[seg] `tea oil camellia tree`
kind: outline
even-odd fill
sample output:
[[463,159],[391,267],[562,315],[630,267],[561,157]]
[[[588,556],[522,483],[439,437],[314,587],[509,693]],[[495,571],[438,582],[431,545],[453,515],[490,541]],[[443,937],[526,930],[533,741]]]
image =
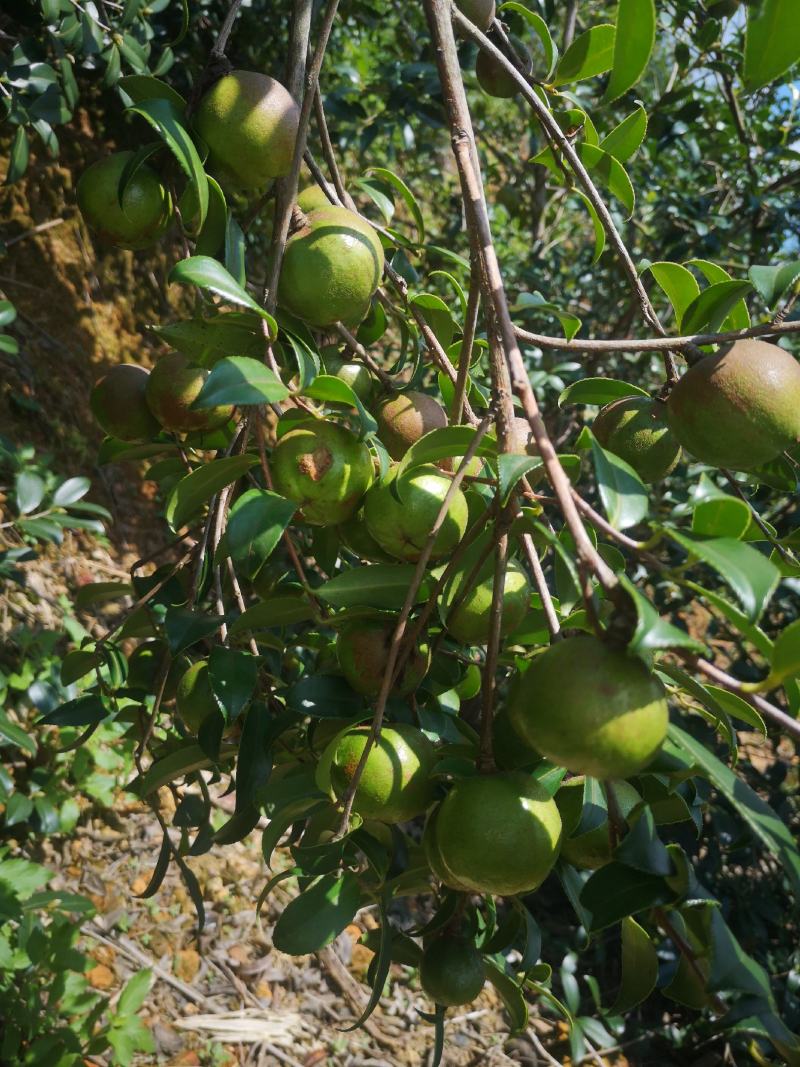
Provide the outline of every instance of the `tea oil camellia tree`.
[[[737,730],[800,740],[797,477],[800,460],[800,367],[793,352],[798,278],[794,90],[784,87],[800,54],[797,13],[783,0],[480,3],[431,0],[405,7],[406,24],[381,4],[296,1],[274,65],[256,64],[236,27],[250,15],[234,1],[190,87],[142,72],[121,85],[142,143],[100,157],[79,178],[77,203],[96,239],[135,250],[177,233],[169,283],[191,291],[193,313],[151,327],[170,348],[150,371],[115,368],[94,387],[92,409],[105,432],[101,461],[149,460],[168,530],[157,566],[133,571],[134,603],[114,628],[66,658],[71,677],[97,676],[84,695],[47,715],[47,724],[127,723],[138,744],[135,790],[162,825],[164,845],[148,895],[176,862],[204,919],[191,857],[242,840],[265,814],[264,859],[287,842],[292,862],[266,882],[259,904],[290,877],[297,892],[274,926],[274,947],[295,955],[322,950],[365,908],[377,917],[366,1019],[379,1002],[393,961],[418,966],[440,1062],[449,1007],[469,1004],[489,981],[504,1002],[512,1032],[525,1032],[531,1003],[564,1015],[574,1061],[614,1042],[647,997],[694,1011],[703,1034],[726,1034],[758,1062],[800,1063],[800,1044],[756,944],[743,945],[699,865],[715,844],[711,811],[725,808],[734,834],[761,849],[796,909],[800,869],[795,833],[737,767]],[[553,975],[548,944],[567,912],[580,951],[613,944],[618,976],[605,986],[576,966]],[[213,774],[235,786],[236,812],[214,831],[206,781]],[[425,925],[402,924],[400,902],[410,896],[425,900]],[[156,798],[166,786],[182,797],[172,834]],[[131,638],[150,651],[147,669],[121,652]],[[587,1017],[575,970],[591,992],[599,1018]],[[366,85],[359,104],[346,71]]]

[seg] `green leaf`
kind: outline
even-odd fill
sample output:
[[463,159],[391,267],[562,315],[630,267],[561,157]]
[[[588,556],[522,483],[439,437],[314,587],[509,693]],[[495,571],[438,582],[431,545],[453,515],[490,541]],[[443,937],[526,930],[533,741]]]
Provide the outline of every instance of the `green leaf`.
[[745,502],[737,498],[724,494],[700,501],[694,508],[692,515],[692,532],[700,536],[730,538],[738,540],[742,538],[750,526],[751,510]]
[[156,130],[170,149],[196,190],[199,225],[202,229],[207,214],[209,197],[208,182],[202,163],[190,135],[184,126],[182,109],[169,99],[159,98],[145,100],[132,106],[129,110],[144,117]]
[[[188,744],[154,762],[142,776],[135,778],[127,789],[141,797],[146,797],[163,786],[192,772],[210,768],[213,764],[199,744]],[[219,762],[229,762],[233,757],[235,750],[231,749],[220,753]]]
[[121,1014],[135,1014],[143,1004],[151,987],[152,973],[151,969],[145,969],[136,973],[125,985],[119,997],[115,1010]]
[[635,205],[635,193],[629,177],[621,163],[613,156],[599,147],[586,143],[582,143],[577,148],[578,154],[589,171],[598,176],[600,180],[608,189],[623,205],[627,211],[629,217],[633,214]]
[[616,455],[603,449],[591,433],[591,448],[600,497],[609,522],[617,529],[625,529],[642,521],[648,513],[649,503],[647,491],[640,478],[632,468]]
[[772,655],[769,677],[764,684],[764,688],[772,688],[780,684],[787,679],[800,675],[800,620],[796,620],[781,631],[776,639]]
[[[713,284],[732,280],[730,275],[725,269],[710,261],[700,258],[694,258],[685,262],[685,267],[693,267],[697,269],[703,274],[707,281]],[[750,315],[744,299],[740,299],[734,306],[721,324],[722,329],[728,330],[747,329],[751,324]]]
[[548,26],[541,16],[530,10],[516,0],[508,0],[498,8],[498,13],[512,11],[520,15],[528,24],[539,39],[543,47],[545,70],[542,72],[545,80],[549,79],[558,58],[558,50],[552,39]]
[[[380,564],[350,568],[319,586],[315,592],[320,598],[337,607],[364,606],[389,610],[399,610],[403,604],[415,571],[415,564]],[[427,600],[431,591],[431,580],[426,577],[416,595],[415,604]]]
[[[385,891],[378,904],[380,936],[376,955],[370,967],[369,976],[372,987],[371,995],[360,1016],[351,1026],[344,1028],[343,1033],[351,1032],[360,1027],[371,1015],[381,999],[393,959],[393,929],[388,917],[386,896]],[[415,945],[411,938],[406,938],[410,944]]]
[[274,550],[295,513],[297,504],[271,491],[252,488],[240,495],[229,512],[228,522],[220,549],[229,555],[237,569],[245,576],[251,578],[255,576]]
[[67,479],[59,485],[53,495],[53,503],[58,506],[63,507],[68,507],[80,500],[90,491],[91,484],[88,478],[82,477],[73,477]]
[[502,453],[497,458],[499,482],[499,493],[502,506],[507,504],[512,491],[521,478],[535,468],[542,466],[539,457],[523,456],[514,454]]
[[712,333],[719,329],[722,324],[744,295],[752,291],[753,286],[750,281],[731,280],[713,284],[701,292],[686,309],[681,325],[682,330],[688,333],[698,333],[704,330]]
[[631,158],[639,148],[646,133],[648,121],[644,108],[640,105],[607,134],[599,143],[599,147],[622,163]]
[[238,480],[252,466],[258,462],[257,457],[250,455],[237,455],[214,460],[198,468],[184,477],[173,487],[168,496],[165,507],[165,518],[176,530],[186,524],[213,495],[226,486]]
[[186,106],[186,100],[172,86],[158,78],[147,75],[138,75],[134,74],[120,78],[116,85],[125,92],[132,103],[137,104],[156,99],[164,99],[170,101],[178,111],[182,114]]
[[[214,616],[204,615],[192,609],[174,608],[168,611],[164,623],[166,635],[171,651],[174,656],[216,632],[226,620],[226,616]],[[145,636],[137,632],[130,636]],[[120,631],[119,638],[124,635]]]
[[231,356],[221,360],[215,364],[192,406],[194,408],[211,408],[221,405],[247,406],[281,402],[289,396],[290,392],[273,371],[257,359],[244,356]]
[[303,395],[316,399],[328,402],[344,404],[357,410],[362,428],[362,434],[371,434],[377,432],[377,424],[374,418],[366,409],[352,388],[344,380],[332,375],[322,374],[316,376],[310,384],[303,389]]
[[644,73],[650,58],[655,41],[656,13],[654,0],[619,0],[614,46],[612,72],[603,97],[604,103],[616,100],[636,84]]
[[656,609],[625,574],[619,574],[619,580],[632,599],[637,613],[637,625],[629,644],[629,649],[646,660],[649,654],[656,650],[672,648],[686,648],[704,655],[706,649],[702,642],[660,617]]
[[278,595],[256,604],[246,610],[231,626],[230,631],[233,635],[245,632],[252,632],[290,625],[315,619],[314,611],[306,599],[299,595]]
[[382,181],[391,186],[401,197],[413,218],[417,231],[418,243],[423,244],[425,240],[425,227],[423,215],[415,197],[406,184],[396,175],[388,169],[380,167],[372,167],[367,171],[367,175],[375,175]]
[[658,958],[656,949],[646,931],[632,917],[627,917],[622,920],[621,928],[622,956],[621,964],[622,972],[620,987],[613,1005],[609,1013],[613,1015],[622,1015],[627,1013],[647,998],[655,987],[658,975]]
[[668,738],[677,748],[678,752],[699,768],[732,806],[737,813],[774,856],[780,860],[790,881],[796,898],[800,900],[800,856],[794,836],[770,806],[764,801],[740,778],[719,760],[700,742],[675,724],[670,724]]
[[520,985],[510,976],[503,971],[491,960],[485,960],[486,978],[492,984],[503,1003],[510,1020],[512,1033],[519,1033],[524,1031],[528,1024],[528,1007]]
[[750,622],[754,622],[761,616],[777,585],[780,577],[779,570],[764,556],[750,545],[728,538],[703,540],[664,526],[664,532],[692,555],[713,568],[733,591],[743,607]]
[[605,247],[606,241],[606,237],[605,228],[594,206],[587,196],[581,190],[575,189],[573,191],[581,200],[588,212],[593,225],[595,240],[595,244],[592,263],[598,261]]
[[784,75],[800,58],[800,21],[797,17],[797,9],[794,0],[764,0],[758,5],[753,5],[748,8],[743,70],[744,87],[751,92]]
[[230,723],[236,719],[246,708],[255,690],[258,678],[258,659],[249,652],[220,645],[215,645],[209,657],[209,676],[213,693],[226,713],[226,721]]
[[610,24],[600,24],[584,32],[574,40],[563,56],[557,67],[554,82],[557,85],[584,80],[606,72],[612,67],[614,60],[615,27]]
[[14,745],[22,749],[31,755],[35,755],[37,751],[37,746],[34,740],[19,726],[8,719],[2,710],[0,710],[0,747],[6,744]]
[[79,726],[85,726],[97,724],[108,717],[109,712],[98,694],[93,693],[69,701],[39,719],[36,725]]
[[691,581],[685,580],[683,584],[703,598],[714,607],[730,622],[736,627],[745,638],[751,642],[766,659],[770,660],[772,655],[773,643],[761,629],[752,623],[743,612],[720,594]]
[[586,404],[603,406],[617,399],[628,396],[648,396],[647,391],[633,384],[616,379],[600,377],[582,379],[571,384],[561,392],[558,401],[560,407],[568,404]]
[[647,268],[652,274],[657,283],[667,296],[673,308],[679,330],[683,328],[683,318],[687,309],[700,294],[699,284],[693,274],[685,267],[677,263],[663,261],[650,264]]
[[524,292],[520,293],[512,310],[522,310],[542,312],[558,319],[561,325],[566,339],[571,341],[580,329],[581,321],[579,317],[569,312],[565,312],[557,305],[547,300],[538,291],[532,293]]
[[720,687],[704,683],[702,687],[715,706],[710,709],[717,715],[720,708],[727,715],[738,719],[766,736],[766,725],[762,716],[751,704],[738,695]]
[[16,504],[18,512],[22,515],[26,515],[35,511],[42,502],[46,489],[44,480],[37,475],[27,471],[22,471],[16,475],[15,482]]
[[649,808],[645,808],[638,817],[630,831],[616,848],[614,852],[614,860],[631,868],[663,877],[668,877],[674,874],[674,867],[668,851],[658,836],[653,814]]
[[325,875],[315,880],[297,897],[289,903],[280,915],[273,931],[272,941],[275,948],[290,955],[301,955],[317,951],[331,943],[353,919],[363,902],[357,879],[351,871],[345,871],[340,873]]
[[451,343],[457,329],[457,325],[447,304],[437,294],[421,293],[410,296],[409,307],[415,307],[421,312],[443,349],[447,350]]
[[244,233],[234,216],[229,211],[225,225],[223,258],[226,269],[243,288],[246,282],[246,242]]
[[177,263],[170,272],[168,278],[168,283],[193,284],[200,288],[215,293],[228,302],[245,307],[255,312],[268,323],[271,340],[277,336],[277,324],[272,316],[252,297],[244,289],[217,260],[207,256],[192,256]]
[[5,327],[12,324],[17,319],[17,313],[13,304],[9,301],[4,299],[0,299],[0,327]]
[[800,260],[783,263],[776,266],[762,266],[754,265],[749,268],[748,275],[756,290],[762,298],[769,309],[773,309],[784,294],[797,280],[800,276]]
[[[397,474],[398,479],[414,468],[424,464],[437,463],[442,459],[463,456],[475,439],[475,429],[467,426],[448,426],[432,430],[416,441],[408,450],[398,465]],[[496,444],[490,439],[484,437],[479,444],[476,455],[481,456],[496,456]]]
[[625,918],[657,906],[672,903],[676,897],[663,877],[629,867],[613,861],[591,874],[580,893],[580,904],[592,914],[588,933],[594,933],[616,924]]
[[287,707],[314,718],[351,718],[364,711],[363,702],[348,683],[340,675],[306,675],[283,692]]
[[212,366],[220,359],[233,353],[241,356],[262,357],[264,349],[264,339],[257,327],[259,321],[246,313],[230,312],[217,315],[209,319],[193,319],[151,328],[166,343],[187,355],[195,362],[205,366]]

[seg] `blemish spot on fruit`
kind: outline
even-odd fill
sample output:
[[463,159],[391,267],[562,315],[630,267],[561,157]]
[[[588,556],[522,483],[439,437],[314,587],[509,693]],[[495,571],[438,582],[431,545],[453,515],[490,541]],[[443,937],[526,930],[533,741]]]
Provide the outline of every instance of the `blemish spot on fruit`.
[[333,456],[330,450],[323,445],[310,452],[306,453],[299,457],[297,463],[300,474],[307,477],[316,482],[320,481],[331,467],[333,462]]

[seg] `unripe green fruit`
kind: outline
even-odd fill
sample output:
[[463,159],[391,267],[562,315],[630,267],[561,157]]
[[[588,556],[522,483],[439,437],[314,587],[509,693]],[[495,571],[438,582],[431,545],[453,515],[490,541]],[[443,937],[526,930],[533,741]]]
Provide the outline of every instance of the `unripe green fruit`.
[[290,170],[298,128],[299,108],[284,86],[272,78],[257,72],[236,70],[217,81],[201,100],[194,119],[196,129],[209,148],[212,169],[224,183],[248,191],[260,189],[271,179],[287,175]]
[[[412,562],[418,560],[452,482],[434,466],[426,464],[412,470],[398,481],[396,477],[396,468],[392,469],[382,481],[373,486],[365,498],[364,513],[368,531],[384,550],[396,558]],[[439,559],[452,551],[466,532],[468,517],[468,504],[460,489],[454,494],[434,542],[431,560]]]
[[345,521],[356,511],[374,476],[373,461],[368,447],[346,428],[335,423],[317,421],[290,431],[281,437],[272,454],[271,467],[275,491],[300,505],[303,520],[313,525],[334,525]]
[[[395,624],[392,620],[365,619],[360,621],[354,621],[338,631],[336,643],[336,653],[341,670],[351,687],[365,696],[372,698],[377,697],[382,685]],[[396,696],[407,696],[418,688],[430,666],[431,653],[427,642],[417,646],[408,658],[392,690]]]
[[287,242],[279,282],[279,303],[290,312],[313,326],[324,327],[340,321],[346,325],[356,326],[368,312],[371,299],[380,282],[384,263],[383,247],[374,228],[359,216],[345,208],[332,206],[309,213],[304,225],[291,236]]
[[182,720],[189,731],[196,734],[204,720],[214,711],[219,711],[219,705],[213,693],[210,677],[208,661],[199,659],[182,676],[177,686],[176,705]]
[[[301,211],[307,214],[314,211],[332,206],[334,206],[320,185],[315,183],[306,187],[298,193],[296,202]],[[335,187],[329,186],[329,187],[335,196]]]
[[436,810],[435,841],[441,866],[447,874],[446,883],[454,888],[499,895],[514,895],[532,891],[544,881],[557,859],[562,830],[560,815],[554,801],[540,784],[524,772],[507,772],[496,775],[459,779]]
[[185,355],[176,352],[161,357],[151,372],[147,384],[145,396],[150,410],[164,429],[177,433],[188,433],[194,431],[210,431],[223,425],[231,418],[233,407],[228,405],[205,409],[193,409],[192,405],[200,393],[211,371],[191,363]]
[[149,373],[145,368],[131,364],[122,364],[113,367],[97,381],[90,394],[90,407],[97,422],[106,433],[122,441],[131,442],[149,440],[162,429],[146,403],[145,394]]
[[[379,741],[371,747],[354,799],[353,810],[364,818],[387,823],[404,822],[422,813],[433,800],[433,785],[429,777],[437,756],[434,745],[421,731],[412,726],[398,723],[383,727]],[[345,794],[361,758],[371,726],[355,727],[337,740],[333,741],[322,755],[318,770],[318,785],[325,790],[325,776],[330,774],[330,786],[335,797],[340,798]]]
[[663,686],[640,660],[592,636],[581,635],[559,641],[536,658],[520,680],[510,699],[509,710],[514,729],[531,745],[553,762],[572,771],[601,779],[630,777],[640,771],[654,758],[665,738],[668,724],[668,710]]
[[[507,99],[516,96],[520,91],[520,87],[516,81],[506,69],[495,57],[484,51],[479,51],[476,62],[475,72],[479,83],[484,92],[493,97]],[[527,75],[532,74],[533,64],[531,53],[519,39],[513,36],[509,38],[514,51],[521,61],[522,71]]]
[[[494,583],[494,561],[490,558],[480,570],[476,584],[459,605],[447,613],[446,628],[452,637],[465,645],[487,644],[491,628],[491,612]],[[527,613],[530,600],[530,589],[525,569],[514,559],[508,562],[504,583],[500,636],[506,636],[521,624]],[[453,580],[447,595],[449,600],[456,601],[470,573],[460,572]]]
[[[128,659],[128,674],[126,682],[127,687],[140,690],[155,695],[156,684],[165,656],[169,654],[168,645],[162,640],[150,639],[137,646]],[[180,655],[173,659],[169,666],[162,695],[162,703],[167,704],[175,699],[178,681],[191,663],[186,655]]]
[[691,367],[672,390],[667,403],[667,422],[677,440],[695,459],[716,467],[747,470],[769,462],[800,441],[800,363],[782,348],[762,341],[751,339],[737,341],[702,359]]
[[135,153],[124,150],[96,162],[82,174],[77,184],[77,200],[80,211],[87,224],[103,240],[116,246],[133,250],[140,250],[151,246],[162,236],[171,221],[172,209],[170,197],[155,171],[144,163],[139,167],[127,185],[120,205],[118,197],[119,182],[126,165]]
[[[584,781],[583,776],[573,778],[563,784],[554,797],[561,815],[565,834],[561,850],[561,857],[578,869],[596,869],[610,862],[612,858],[612,852],[608,818],[592,829],[577,836],[572,836],[579,824],[583,807]],[[620,814],[625,819],[641,801],[641,797],[633,786],[624,781],[613,781],[612,786]]]
[[644,482],[650,483],[659,481],[672,471],[679,461],[681,449],[679,444],[664,421],[665,413],[664,405],[643,396],[628,396],[615,401],[602,408],[592,425],[592,430],[599,443],[630,465]]
[[480,30],[487,31],[495,18],[495,0],[456,0],[456,6],[469,21],[473,22]]
[[393,562],[393,557],[384,551],[367,529],[362,508],[338,527],[339,536],[343,545],[361,559],[371,562]]
[[475,1000],[482,990],[485,980],[485,966],[482,955],[471,942],[463,938],[441,935],[424,950],[420,967],[420,983],[424,992],[434,1003],[446,1006],[466,1005]]
[[372,398],[375,383],[367,367],[363,364],[358,362],[345,360],[336,351],[324,355],[324,362],[325,372],[338,378],[346,383],[353,391],[363,404],[369,404]]
[[401,460],[410,447],[423,436],[435,429],[446,427],[448,422],[446,413],[437,400],[430,395],[412,390],[385,398],[379,405],[376,417],[378,428],[378,436],[393,459]]

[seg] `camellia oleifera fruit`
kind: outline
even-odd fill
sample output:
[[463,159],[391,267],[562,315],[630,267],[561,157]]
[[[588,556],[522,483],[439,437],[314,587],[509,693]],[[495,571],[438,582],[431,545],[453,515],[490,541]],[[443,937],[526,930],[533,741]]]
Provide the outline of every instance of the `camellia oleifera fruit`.
[[495,18],[495,0],[456,0],[456,6],[464,16],[476,25],[480,30],[487,31]]
[[183,434],[195,431],[207,432],[222,426],[229,420],[233,412],[232,405],[222,405],[211,408],[193,409],[192,405],[199,395],[210,371],[191,362],[184,354],[175,352],[161,357],[149,375],[145,394],[147,403],[152,413],[164,429]]
[[334,525],[345,521],[356,511],[374,476],[373,461],[368,447],[343,425],[318,420],[303,425],[282,435],[272,454],[271,467],[275,491],[300,505],[303,520],[313,525]]
[[680,445],[666,423],[664,404],[644,396],[628,396],[614,401],[602,408],[592,425],[592,430],[599,443],[631,466],[643,481],[649,483],[657,482],[667,476],[677,465],[681,452]]
[[[353,811],[365,818],[388,823],[404,822],[424,812],[433,800],[433,787],[430,776],[436,757],[435,746],[418,728],[405,724],[384,725],[379,739],[371,748],[354,797]],[[346,792],[354,776],[371,730],[371,726],[360,726],[349,730],[332,741],[321,757],[317,774],[318,785],[327,792],[327,781],[333,794],[339,800]]]
[[667,423],[680,444],[697,460],[721,468],[747,470],[769,462],[800,441],[800,365],[794,357],[778,346],[755,339],[737,341],[702,359],[691,367],[672,390],[667,403]]
[[[596,869],[612,861],[612,848],[608,816],[599,823],[583,833],[577,833],[583,809],[585,777],[579,776],[564,782],[554,797],[561,815],[564,832],[561,851],[562,858],[579,869]],[[635,787],[624,781],[612,781],[611,785],[620,816],[625,820],[642,800]]]
[[[466,645],[484,644],[488,641],[491,627],[491,612],[494,583],[494,561],[490,557],[482,567],[472,588],[463,596],[470,570],[465,568],[455,575],[446,592],[447,600],[455,605],[446,614],[446,628],[451,636],[458,641]],[[525,569],[514,559],[508,562],[503,588],[502,611],[500,629],[501,636],[506,636],[521,624],[527,613],[530,600],[530,588]]]
[[[366,619],[351,622],[338,631],[336,643],[336,655],[343,674],[353,689],[367,697],[373,698],[377,696],[382,684],[395,624],[392,620]],[[406,661],[392,691],[396,696],[407,696],[418,688],[429,668],[431,655],[428,644],[418,644]]]
[[[297,198],[296,202],[301,211],[307,214],[313,211],[331,206],[335,206],[329,198],[323,188],[317,184],[313,184],[308,186],[299,192]],[[330,186],[332,192],[335,194],[334,186]]]
[[201,100],[194,119],[196,129],[209,148],[211,167],[224,183],[246,191],[260,189],[271,179],[287,175],[290,170],[298,128],[299,108],[284,86],[273,78],[257,72],[235,70],[217,81]]
[[[484,92],[493,97],[504,99],[512,98],[520,92],[520,86],[499,60],[487,52],[480,50],[477,57],[475,71],[477,79]],[[531,75],[533,68],[533,60],[530,52],[517,37],[511,36],[509,40],[518,59],[518,68],[526,75]]]
[[626,778],[642,770],[657,754],[665,738],[668,724],[668,709],[663,686],[639,659],[593,636],[580,635],[559,641],[536,658],[520,680],[510,698],[509,713],[515,730],[547,759],[576,773],[583,773],[599,779]]
[[313,326],[324,327],[340,321],[346,325],[357,325],[367,315],[372,297],[380,283],[384,262],[383,248],[374,228],[359,216],[345,208],[332,206],[313,211],[306,216],[304,224],[292,234],[287,242],[279,282],[279,302],[287,310]]
[[97,422],[106,433],[120,440],[128,442],[147,441],[160,431],[161,427],[147,404],[145,397],[149,374],[145,368],[132,364],[122,364],[113,367],[97,381],[90,394],[90,408]]
[[409,390],[386,398],[380,402],[376,415],[378,427],[378,436],[393,459],[400,460],[414,443],[427,433],[447,426],[447,416],[443,408],[433,396],[413,390]]
[[80,211],[88,226],[104,241],[122,248],[140,250],[151,246],[163,235],[172,218],[172,205],[168,192],[155,171],[145,164],[139,166],[125,188],[121,205],[119,199],[119,183],[126,165],[135,154],[131,151],[121,151],[95,162],[83,172],[77,184],[77,200]]
[[473,943],[465,938],[445,933],[439,936],[424,950],[420,965],[420,983],[423,990],[435,1003],[445,1006],[457,1006],[469,1004],[481,993],[485,980],[485,965],[482,956]]
[[[364,513],[368,531],[378,544],[393,557],[412,562],[419,559],[452,481],[434,466],[427,464],[416,468],[397,479],[397,468],[392,468],[383,479],[372,487],[365,498]],[[435,539],[431,559],[438,559],[450,553],[460,541],[466,531],[468,520],[468,504],[460,488],[453,496],[442,524]]]
[[336,377],[347,384],[361,401],[365,405],[370,403],[374,389],[374,381],[367,367],[362,363],[347,359],[335,350],[325,350],[323,354],[325,373]]
[[392,562],[393,558],[378,543],[371,535],[366,525],[362,507],[336,529],[342,545],[361,559],[372,562]]
[[558,809],[547,791],[531,776],[522,772],[505,772],[460,779],[455,783],[426,826],[426,853],[433,858],[432,868],[447,885],[460,890],[501,895],[513,895],[532,891],[542,883],[554,865],[560,846],[562,826]]

